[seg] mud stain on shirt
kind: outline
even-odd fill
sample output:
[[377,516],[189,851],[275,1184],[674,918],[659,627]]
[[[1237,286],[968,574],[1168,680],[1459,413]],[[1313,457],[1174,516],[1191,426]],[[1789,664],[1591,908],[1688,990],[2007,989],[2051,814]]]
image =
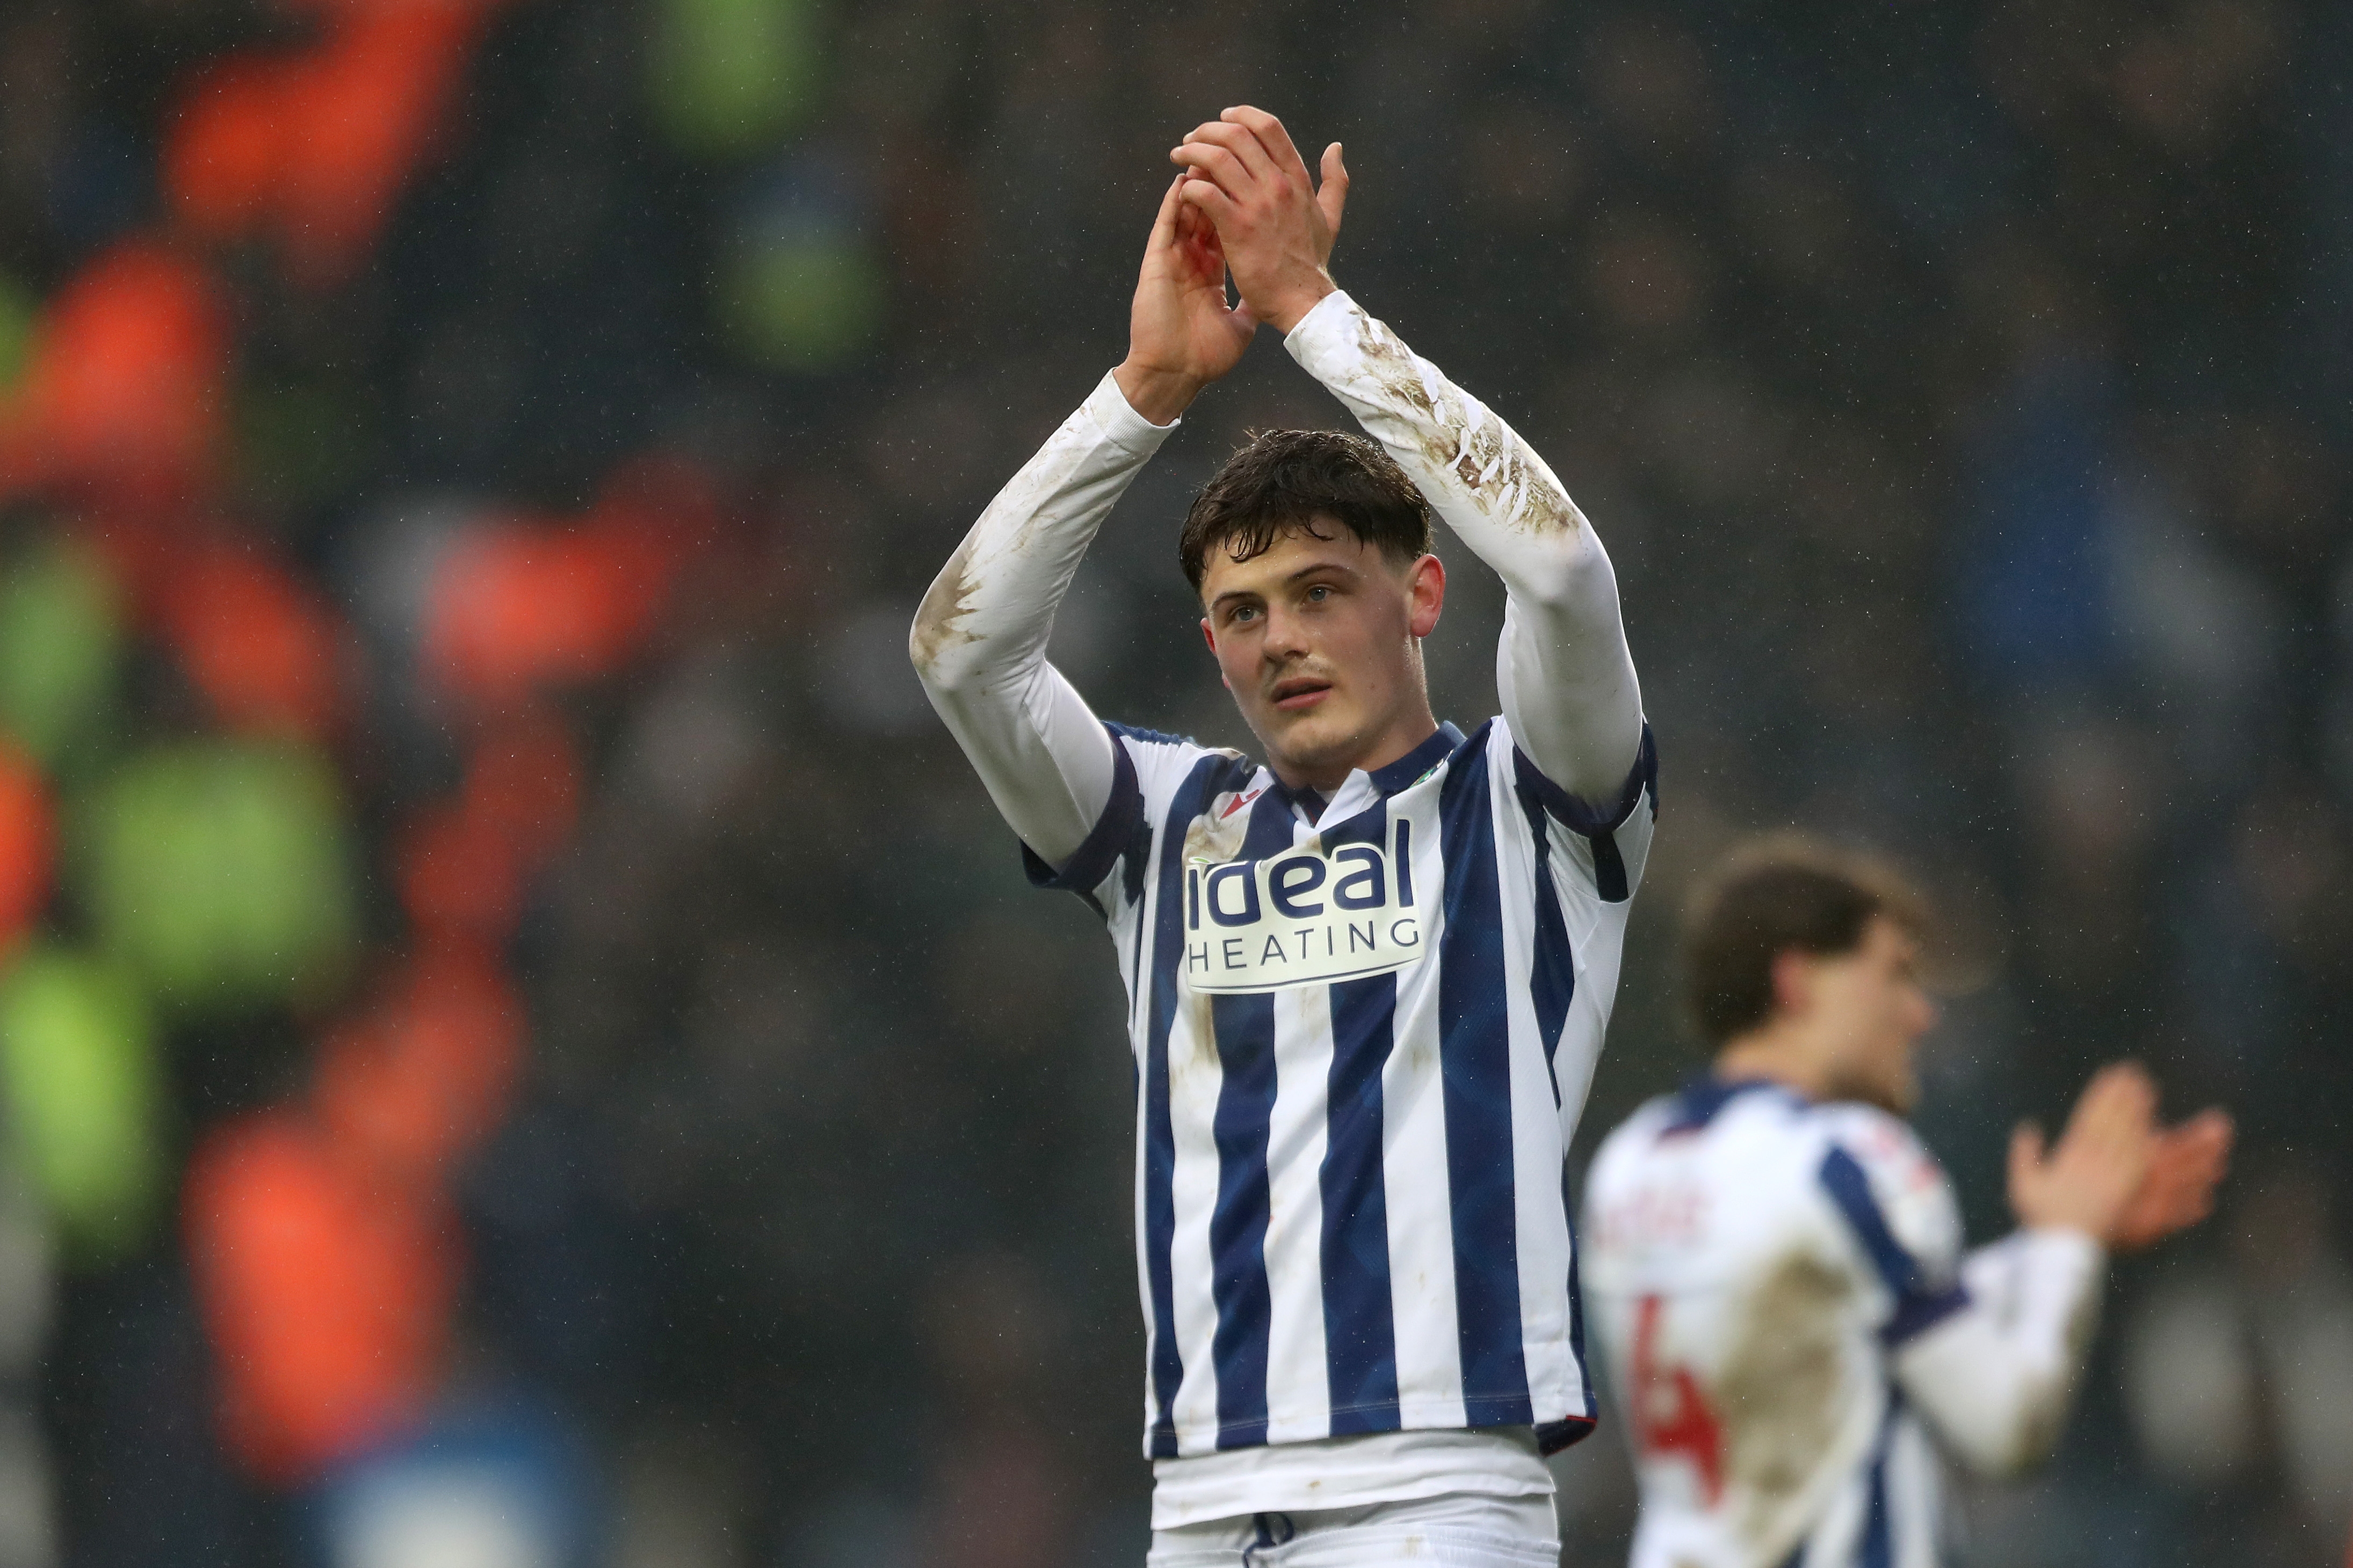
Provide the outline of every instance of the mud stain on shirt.
[[1475,423],[1463,401],[1434,399],[1409,347],[1375,320],[1364,317],[1356,343],[1373,380],[1410,416],[1417,447],[1430,468],[1451,471],[1489,515],[1501,523],[1534,534],[1572,531],[1582,523],[1581,516],[1556,481],[1502,421],[1483,410]]
[[1183,863],[1189,866],[1196,862],[1224,862],[1239,856],[1253,814],[1246,808],[1222,816],[1207,813],[1188,824],[1182,847]]
[[919,670],[933,668],[949,648],[978,641],[977,634],[964,628],[961,623],[972,609],[971,602],[978,587],[972,574],[973,539],[967,534],[927,591],[918,609],[910,637],[910,654]]
[[1786,1258],[1769,1270],[1747,1303],[1741,1337],[1727,1355],[1716,1384],[1725,1433],[1727,1479],[1747,1500],[1741,1533],[1753,1537],[1766,1530],[1813,1478],[1838,1433],[1848,1370],[1842,1352],[1848,1285],[1844,1277],[1822,1261],[1799,1254]]

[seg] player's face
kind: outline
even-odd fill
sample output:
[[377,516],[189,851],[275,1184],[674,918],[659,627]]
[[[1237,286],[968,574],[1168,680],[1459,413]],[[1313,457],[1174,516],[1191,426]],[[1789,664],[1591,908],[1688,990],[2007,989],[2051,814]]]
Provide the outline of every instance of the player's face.
[[1831,1097],[1863,1100],[1898,1114],[1909,1113],[1919,1090],[1913,1065],[1913,1045],[1936,1021],[1936,1012],[1917,975],[1917,943],[1903,926],[1883,916],[1871,921],[1856,951],[1820,960],[1811,988],[1812,1021],[1825,1054]]
[[1443,566],[1431,555],[1401,568],[1333,520],[1318,519],[1326,540],[1298,530],[1282,535],[1267,552],[1242,563],[1213,549],[1202,584],[1204,631],[1229,689],[1279,775],[1324,791],[1337,786],[1353,768],[1381,766],[1426,739],[1432,726],[1418,640],[1436,627],[1443,595]]

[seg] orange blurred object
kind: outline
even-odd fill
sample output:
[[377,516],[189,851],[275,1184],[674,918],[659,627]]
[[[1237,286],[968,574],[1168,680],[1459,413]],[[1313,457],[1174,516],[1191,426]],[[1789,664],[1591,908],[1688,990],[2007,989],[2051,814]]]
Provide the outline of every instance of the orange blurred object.
[[420,1414],[439,1381],[459,1272],[453,1224],[435,1186],[409,1188],[371,1180],[364,1166],[337,1157],[310,1123],[290,1112],[273,1110],[218,1128],[196,1148],[184,1189],[188,1248],[205,1323],[217,1354],[222,1420],[229,1447],[254,1476],[272,1485],[300,1485],[333,1461],[393,1434]]
[[428,668],[444,687],[493,709],[518,703],[535,689],[586,680],[615,672],[646,640],[666,599],[685,544],[679,529],[664,525],[681,504],[700,521],[706,506],[700,489],[668,502],[626,489],[604,500],[579,526],[568,528],[515,521],[484,527],[450,548],[439,563],[430,595],[425,646]]
[[184,219],[206,237],[226,238],[251,231],[265,218],[276,191],[284,133],[286,81],[294,66],[283,58],[244,54],[229,56],[201,75],[185,94],[162,150],[162,178]]
[[346,673],[353,647],[334,611],[324,599],[280,564],[252,548],[219,539],[196,547],[158,586],[163,629],[190,679],[230,728],[318,738],[332,732],[343,715]]
[[318,1067],[313,1103],[339,1153],[389,1179],[424,1185],[434,1182],[451,1163],[468,1153],[503,1120],[521,1072],[526,1042],[523,1011],[511,984],[481,951],[463,942],[443,942],[411,959],[367,1013],[327,1041]]
[[500,942],[511,936],[520,917],[529,879],[569,835],[577,815],[581,764],[569,734],[550,715],[527,710],[479,738],[463,788],[456,800],[431,807],[413,821],[399,851],[395,874],[405,910],[418,929],[438,937],[465,936],[482,942]]
[[459,804],[445,804],[425,809],[410,822],[396,851],[395,877],[404,908],[417,929],[435,937],[461,937],[500,942],[512,934],[521,916],[526,872],[516,847],[498,835],[492,825],[467,814]]
[[463,812],[514,845],[533,869],[569,837],[577,820],[581,785],[581,761],[569,730],[545,710],[530,710],[487,731],[476,742],[462,791]]
[[99,256],[52,299],[37,323],[26,374],[16,395],[0,407],[0,492],[50,484],[143,504],[179,499],[210,480],[221,436],[227,342],[218,304],[205,273],[191,261],[156,245],[128,241]]
[[375,245],[401,190],[431,149],[491,0],[342,0],[314,7],[329,17],[326,41],[297,55],[232,57],[195,80],[184,95],[164,151],[164,180],[177,213],[195,230],[216,239],[274,233],[293,275],[308,283],[331,286],[349,276]]
[[0,952],[13,949],[47,904],[54,868],[56,838],[55,816],[45,782],[30,758],[5,741],[0,741]]

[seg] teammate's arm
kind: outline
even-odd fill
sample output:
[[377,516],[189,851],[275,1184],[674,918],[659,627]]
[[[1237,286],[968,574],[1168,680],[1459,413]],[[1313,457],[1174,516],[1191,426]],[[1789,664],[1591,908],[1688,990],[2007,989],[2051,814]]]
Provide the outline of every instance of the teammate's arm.
[[2211,1110],[2171,1131],[2155,1126],[2155,1087],[2137,1067],[2120,1063],[2097,1074],[2080,1099],[2059,1144],[2046,1154],[2039,1131],[2022,1126],[2013,1137],[2010,1161],[2010,1196],[2021,1227],[2009,1238],[1970,1255],[1961,1273],[1969,1303],[1897,1348],[1893,1365],[1905,1392],[1970,1468],[1988,1475],[2010,1474],[2046,1456],[2061,1432],[2084,1366],[2108,1252],[2149,1243],[2203,1216],[2228,1154],[2229,1119]]
[[1077,692],[1044,657],[1055,612],[1102,521],[1201,387],[1229,371],[1256,329],[1253,316],[1226,304],[1224,259],[1213,226],[1184,203],[1172,183],[1154,224],[1133,302],[1129,354],[991,502],[932,584],[910,629],[910,654],[932,701],[982,778],[1000,813],[1032,852],[1059,869],[1082,845],[1110,800],[1114,776],[1113,743]]
[[1242,107],[1195,130],[1171,156],[1192,174],[1180,194],[1216,222],[1240,291],[1262,321],[1286,332],[1286,346],[1398,460],[1451,528],[1504,579],[1509,595],[1497,671],[1502,707],[1517,742],[1548,778],[1589,804],[1614,802],[1638,758],[1641,724],[1641,691],[1622,628],[1613,570],[1595,532],[1548,468],[1509,426],[1337,289],[1324,263],[1348,183],[1337,143],[1325,151],[1319,190],[1281,122],[1261,110]]

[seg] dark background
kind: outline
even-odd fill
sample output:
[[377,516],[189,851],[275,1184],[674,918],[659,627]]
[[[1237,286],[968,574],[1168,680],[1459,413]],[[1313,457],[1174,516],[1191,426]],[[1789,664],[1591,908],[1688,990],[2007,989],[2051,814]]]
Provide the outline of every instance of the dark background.
[[[633,455],[680,453],[711,486],[722,525],[627,667],[554,694],[588,766],[576,832],[539,877],[505,953],[528,1005],[531,1059],[504,1118],[450,1176],[470,1262],[432,1410],[527,1410],[573,1480],[542,1559],[687,1568],[1137,1563],[1148,1487],[1129,1224],[1131,1117],[1114,971],[1082,906],[1025,892],[1014,847],[907,669],[903,629],[928,579],[991,493],[1122,353],[1128,288],[1175,141],[1230,102],[1274,109],[1310,151],[1342,139],[1356,179],[1335,276],[1545,453],[1610,549],[1662,762],[1660,829],[1581,1144],[1699,1063],[1673,1007],[1672,921],[1692,879],[1742,832],[1788,824],[1877,847],[1916,870],[1938,901],[1946,1019],[1927,1046],[1923,1131],[1956,1176],[1978,1239],[2004,1229],[1999,1152],[2015,1118],[2055,1120],[2097,1063],[2128,1054],[2152,1064],[2176,1112],[2220,1100],[2241,1119],[2241,1157],[2215,1223],[2116,1272],[2095,1365],[2058,1460],[2030,1481],[1968,1493],[1969,1563],[2337,1563],[2353,1509],[2353,1278],[2343,1260],[2353,764],[2353,558],[2347,553],[2353,12],[2263,0],[2135,4],[1235,5],[1162,11],[1086,2],[521,0],[487,16],[437,134],[346,275],[305,282],[264,244],[214,249],[236,341],[228,510],[348,617],[374,672],[336,762],[366,864],[382,868],[407,804],[448,786],[458,742],[394,654],[383,603],[448,521],[512,508],[571,516]],[[218,1439],[216,1353],[169,1198],[137,1244],[102,1266],[60,1255],[21,1485],[64,1563],[459,1563],[316,1543],[325,1477],[262,1479]],[[0,18],[0,276],[34,309],[122,235],[170,221],[160,150],[189,73],[226,49],[298,49],[332,22],[248,0],[11,0]],[[1187,500],[1247,429],[1345,419],[1266,334],[1120,503],[1057,627],[1056,657],[1105,715],[1247,743],[1200,652],[1173,541]],[[175,1171],[213,1128],[299,1091],[316,1007],[167,1027],[163,1160]],[[1455,595],[1429,657],[1442,714],[1490,713],[1499,591],[1451,545]],[[1618,1424],[1560,1461],[1568,1562],[1622,1553],[1632,1507]],[[128,700],[131,733],[206,727],[162,679]],[[361,876],[375,947],[399,924],[382,869]],[[32,489],[19,510],[69,531],[76,502]],[[754,61],[736,100],[711,86],[712,54]]]

